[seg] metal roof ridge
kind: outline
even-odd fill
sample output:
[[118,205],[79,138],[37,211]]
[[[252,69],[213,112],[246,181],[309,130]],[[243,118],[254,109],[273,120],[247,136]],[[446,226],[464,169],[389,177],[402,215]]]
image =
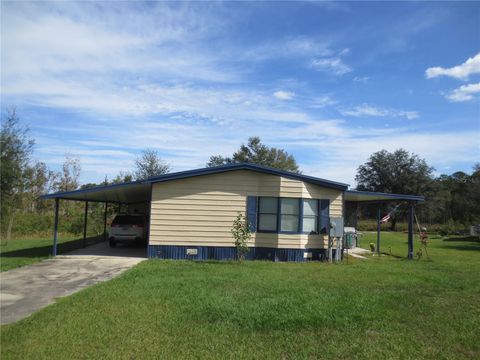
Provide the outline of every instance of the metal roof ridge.
[[160,175],[141,180],[107,185],[98,185],[92,188],[72,190],[73,191],[58,192],[47,194],[40,196],[41,199],[49,199],[74,194],[85,193],[103,190],[107,190],[118,187],[138,185],[148,184],[172,180],[212,174],[242,169],[256,171],[299,180],[341,190],[347,190],[349,185],[344,183],[338,182],[316,177],[310,176],[265,166],[251,163],[242,162],[212,167],[208,167],[181,171],[177,172]]
[[212,174],[243,169],[262,172],[292,178],[298,179],[323,185],[327,187],[331,187],[344,190],[348,189],[348,184],[338,182],[292,172],[256,164],[243,162],[239,163],[229,164],[213,167],[200,168],[173,173],[166,174],[149,178],[146,181],[153,183],[176,179],[192,177]]

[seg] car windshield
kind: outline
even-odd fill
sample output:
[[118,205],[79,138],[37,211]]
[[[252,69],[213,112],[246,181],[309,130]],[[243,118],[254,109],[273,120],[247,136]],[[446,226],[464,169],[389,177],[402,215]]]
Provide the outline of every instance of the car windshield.
[[117,215],[114,219],[112,223],[112,225],[134,225],[143,224],[144,222],[144,218],[143,216],[135,215]]

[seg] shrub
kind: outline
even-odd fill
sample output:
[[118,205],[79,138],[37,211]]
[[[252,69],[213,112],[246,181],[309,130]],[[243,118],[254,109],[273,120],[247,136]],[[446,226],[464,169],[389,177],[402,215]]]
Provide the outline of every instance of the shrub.
[[237,252],[237,257],[239,261],[244,260],[245,256],[249,251],[247,243],[251,236],[248,220],[239,212],[235,220],[234,220],[231,232],[235,240],[235,244]]

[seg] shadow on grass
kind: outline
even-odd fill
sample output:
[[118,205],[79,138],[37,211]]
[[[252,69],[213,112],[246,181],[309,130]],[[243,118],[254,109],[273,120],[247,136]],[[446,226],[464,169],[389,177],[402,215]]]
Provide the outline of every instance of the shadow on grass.
[[480,243],[480,237],[478,236],[465,236],[463,237],[450,237],[443,240],[443,241],[448,242],[475,242]]
[[472,243],[462,244],[451,244],[453,243],[443,245],[442,248],[447,249],[463,250],[476,251],[480,251],[480,242],[470,242]]
[[[53,247],[53,242],[52,245],[42,246],[15,250],[7,252],[1,252],[0,257],[12,258],[19,257],[33,258],[40,257],[44,257],[52,255]],[[84,247],[84,243],[83,238],[60,243],[59,243],[57,248],[58,254],[63,254],[74,250],[79,249]],[[93,245],[103,241],[103,235],[99,235],[101,236],[89,237],[86,239],[85,246]]]
[[406,254],[405,256],[400,255],[385,251],[381,251],[381,254],[384,255],[392,257],[398,259],[405,259],[407,258]]
[[[480,251],[480,237],[476,236],[466,236],[462,237],[450,237],[443,240],[444,242],[441,248],[449,249],[473,251]],[[458,244],[458,242],[463,242],[463,244]]]

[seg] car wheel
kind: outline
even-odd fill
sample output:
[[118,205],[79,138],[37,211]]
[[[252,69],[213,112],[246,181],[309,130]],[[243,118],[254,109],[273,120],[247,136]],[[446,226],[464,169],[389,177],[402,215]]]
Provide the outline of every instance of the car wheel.
[[115,240],[111,239],[109,242],[109,246],[113,248],[114,246],[115,248],[116,244]]

